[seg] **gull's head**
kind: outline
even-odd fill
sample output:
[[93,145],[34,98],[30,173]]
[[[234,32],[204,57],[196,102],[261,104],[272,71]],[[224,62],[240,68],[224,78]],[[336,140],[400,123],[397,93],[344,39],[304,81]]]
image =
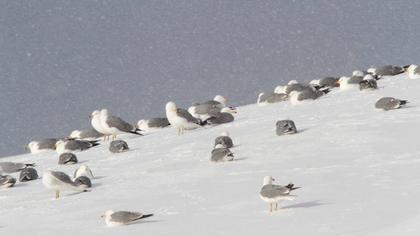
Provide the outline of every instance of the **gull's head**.
[[223,136],[229,136],[229,132],[227,131],[222,132],[220,135]]
[[263,182],[264,185],[271,184],[272,184],[273,180],[274,181],[276,180],[271,176],[265,176]]
[[100,115],[100,111],[98,110],[94,110],[96,111],[93,111],[89,117],[91,119],[99,115]]
[[281,93],[285,93],[285,86],[278,86],[274,89],[274,93],[281,94]]
[[236,109],[229,107],[225,107],[221,109],[221,112],[233,114],[236,114],[237,113]]
[[374,68],[370,68],[366,71],[369,73],[375,75],[376,73],[376,69]]
[[38,147],[38,143],[34,141],[31,141],[26,147],[27,149],[32,150],[39,148]]
[[108,109],[101,109],[100,113],[102,114],[100,115],[108,115],[109,112]]
[[290,80],[288,83],[288,85],[299,84],[297,80]]
[[262,93],[259,93],[257,101],[257,103],[261,103],[261,100],[264,95],[263,91]]
[[214,147],[215,149],[220,148],[224,148],[226,147],[221,144],[218,144]]
[[72,131],[68,138],[75,139],[80,138],[81,132],[80,130],[75,130],[73,131]]
[[146,122],[146,120],[142,119],[138,121],[137,124],[137,128],[140,128],[141,130],[141,126],[142,127],[146,125],[147,125]]
[[359,70],[354,70],[356,71],[353,71],[352,75],[354,76],[363,77],[364,75],[364,73],[363,72]]
[[79,167],[76,172],[75,175],[76,178],[80,176],[85,176],[89,178],[94,178],[91,170],[88,166],[84,165],[83,165]]
[[309,84],[313,86],[319,86],[320,84],[320,80],[318,79],[316,79],[309,82]]
[[171,101],[167,103],[165,107],[167,113],[168,112],[175,112],[177,109],[176,104],[173,102]]
[[55,144],[55,146],[56,148],[65,144],[65,141],[63,140],[58,140]]
[[226,98],[221,95],[216,95],[213,100],[219,102],[224,105],[227,103],[227,98]]
[[101,218],[107,218],[111,216],[114,212],[113,210],[107,210],[102,216],[101,214]]
[[418,66],[416,65],[408,65],[410,66],[406,67],[406,71],[408,71],[408,73],[413,73],[414,71]]
[[368,74],[364,76],[363,79],[364,80],[374,80],[374,79],[373,75],[369,74]]

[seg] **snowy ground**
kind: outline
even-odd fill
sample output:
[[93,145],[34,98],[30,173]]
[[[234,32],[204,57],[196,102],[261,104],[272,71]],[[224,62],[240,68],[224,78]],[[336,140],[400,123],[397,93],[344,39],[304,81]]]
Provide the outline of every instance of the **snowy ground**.
[[[316,101],[294,106],[287,102],[260,107],[255,105],[240,107],[235,123],[191,131],[179,137],[171,127],[142,137],[124,136],[132,150],[123,154],[109,154],[106,144],[77,155],[81,163],[90,166],[96,178],[91,192],[78,194],[66,193],[58,200],[53,200],[54,194],[43,187],[41,180],[17,184],[14,188],[0,190],[0,235],[207,235],[420,235],[420,205],[420,150],[418,141],[420,130],[420,80],[410,80],[400,76],[379,81],[380,90],[368,92],[336,90]],[[271,214],[267,212],[267,206],[258,196],[265,175],[272,175],[278,184],[286,184],[291,181],[302,188],[296,191],[297,197],[295,201],[281,203],[283,209]],[[112,228],[105,227],[100,215],[107,209],[122,210],[136,210],[156,214],[153,218],[129,226]],[[214,138],[224,130],[229,131],[236,145],[232,150],[238,159],[230,163],[214,164],[209,161]],[[71,175],[77,166],[57,166],[58,155],[53,152],[34,155],[25,155],[3,158],[2,161],[36,162],[39,173],[46,169],[61,170]],[[385,112],[374,109],[374,102],[382,96],[392,96],[410,100],[409,106],[403,109]],[[294,119],[300,132],[295,135],[281,137],[275,136],[275,122],[283,118]]]

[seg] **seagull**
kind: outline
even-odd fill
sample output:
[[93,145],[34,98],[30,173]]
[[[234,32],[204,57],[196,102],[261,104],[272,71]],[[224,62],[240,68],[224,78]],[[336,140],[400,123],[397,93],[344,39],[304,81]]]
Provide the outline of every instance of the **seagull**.
[[68,175],[63,172],[55,171],[45,171],[43,175],[42,181],[45,187],[49,189],[51,189],[55,191],[55,198],[58,199],[61,191],[67,191],[86,192],[88,191],[85,185],[76,185],[71,179]]
[[216,115],[220,112],[222,108],[221,107],[216,105],[217,104],[208,104],[204,103],[202,104],[195,104],[192,106],[188,108],[188,112],[194,117],[201,120],[205,120]]
[[61,154],[66,152],[83,151],[95,146],[99,145],[98,141],[94,141],[74,140],[58,140],[56,144],[56,149],[57,153]]
[[366,75],[365,75],[363,79],[359,84],[359,90],[376,89],[378,88],[376,80],[372,75],[368,74]]
[[371,74],[377,76],[380,78],[383,76],[392,76],[400,74],[405,72],[405,70],[403,67],[390,65],[386,65],[378,68],[370,68],[366,71]]
[[81,176],[85,176],[91,179],[95,178],[94,177],[91,170],[88,166],[84,165],[81,166],[77,169],[75,171],[73,176],[75,179]]
[[279,136],[286,134],[293,134],[297,133],[297,130],[295,124],[292,120],[281,120],[276,122],[276,134]]
[[58,165],[70,165],[78,163],[78,160],[75,154],[71,153],[62,153],[59,157]]
[[408,65],[410,66],[406,66],[406,69],[408,73],[408,77],[411,79],[419,79],[420,77],[420,67],[417,65]]
[[216,146],[214,150],[213,148],[211,159],[209,159],[213,162],[221,162],[232,161],[234,158],[234,156],[232,152],[227,148],[221,147],[223,146],[219,144],[217,145]]
[[296,91],[301,91],[307,88],[308,88],[308,86],[300,84],[300,83],[295,80],[291,80],[291,82],[290,80],[284,89],[284,92],[289,95],[290,95],[291,92]]
[[38,179],[39,177],[37,172],[36,169],[29,167],[27,167],[20,172],[19,179],[20,182],[25,182]]
[[139,133],[141,130],[132,125],[127,122],[116,116],[110,116],[108,110],[106,109],[102,109],[101,112],[100,118],[102,127],[104,127],[107,132],[112,134],[112,140],[115,140],[118,134],[127,133],[135,134],[137,135],[141,135],[143,134]]
[[338,82],[339,78],[335,77],[324,77],[324,78],[317,80],[312,80],[309,84],[315,87],[325,88],[324,87],[330,88],[339,87],[339,83]]
[[173,102],[168,102],[165,107],[166,113],[167,118],[171,125],[178,129],[178,135],[184,134],[184,130],[188,130],[195,129],[199,127],[204,125],[204,123],[200,120],[192,116],[187,110],[179,108],[177,108],[175,103]]
[[84,186],[86,188],[91,188],[92,186],[91,180],[88,177],[84,176],[80,176],[75,179],[74,180],[75,185],[80,186]]
[[113,210],[107,210],[104,215],[100,217],[105,218],[105,222],[107,226],[111,227],[116,226],[126,225],[141,219],[147,218],[153,216],[153,214],[146,214],[146,215],[139,212],[122,211],[118,211],[114,212]]
[[201,104],[205,104],[214,105],[220,108],[221,108],[225,107],[228,100],[228,99],[221,95],[216,95],[213,100],[210,100],[203,103]]
[[8,188],[14,186],[16,182],[16,179],[9,175],[0,175],[0,188]]
[[109,131],[102,126],[101,116],[101,112],[98,110],[96,110],[92,112],[90,116],[91,122],[92,127],[98,132],[103,134],[104,135],[104,139],[102,140],[106,141],[112,133],[108,132]]
[[309,99],[313,100],[317,99],[323,95],[324,95],[331,91],[330,90],[329,88],[323,89],[318,90],[312,87],[307,87],[306,89],[299,91],[292,91],[290,94],[290,102],[293,104],[298,104],[302,101],[305,100],[309,100]]
[[258,95],[257,104],[270,103],[275,103],[283,101],[285,101],[288,99],[288,95],[285,93],[279,93],[274,92],[270,93],[261,93]]
[[214,125],[227,123],[235,121],[234,120],[234,116],[232,115],[238,113],[230,107],[226,107],[222,109],[221,110],[221,111],[215,114],[213,114],[213,116],[204,121],[206,124],[210,124]]
[[273,212],[273,203],[275,204],[275,208],[274,210],[277,211],[278,202],[285,200],[293,200],[295,196],[294,195],[290,195],[291,191],[301,188],[299,187],[294,187],[294,184],[291,183],[285,186],[271,184],[273,180],[274,182],[274,178],[270,176],[266,176],[264,179],[262,189],[261,187],[260,195],[261,199],[266,202],[269,203],[269,212]]
[[56,142],[60,139],[51,138],[49,139],[45,139],[38,141],[31,141],[26,147],[30,152],[34,154],[39,153],[46,150],[55,150],[55,146]]
[[99,132],[95,129],[90,129],[86,130],[76,130],[72,131],[68,138],[71,139],[75,139],[88,140],[90,141],[99,139],[105,136],[104,135],[104,134]]
[[231,138],[230,139],[229,134],[228,132],[225,132],[221,133],[221,136],[217,137],[215,140],[214,148],[217,145],[222,145],[222,147],[227,148],[232,148],[233,146],[233,142]]
[[170,124],[167,118],[153,118],[149,119],[142,119],[138,121],[137,126],[140,130],[146,131],[150,131],[153,129],[163,128],[169,126]]
[[125,141],[121,140],[115,140],[111,142],[109,147],[109,151],[113,153],[119,153],[124,152],[129,150],[128,144]]
[[23,163],[5,162],[0,162],[0,174],[5,173],[7,174],[12,173],[18,172],[28,167],[33,167],[36,165],[33,163],[29,164],[27,163]]
[[400,108],[402,106],[409,102],[406,100],[402,100],[391,97],[382,97],[384,98],[380,98],[375,104],[375,108],[380,109],[382,109],[386,111]]

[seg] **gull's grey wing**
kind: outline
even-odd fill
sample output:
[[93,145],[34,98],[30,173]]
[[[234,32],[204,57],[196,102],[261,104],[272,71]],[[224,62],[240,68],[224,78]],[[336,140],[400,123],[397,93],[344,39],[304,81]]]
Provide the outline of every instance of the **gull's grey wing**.
[[177,111],[177,115],[181,117],[186,119],[189,123],[190,122],[198,124],[200,123],[199,120],[194,117],[186,110],[178,108]]
[[167,118],[153,118],[148,121],[148,126],[151,127],[165,127],[170,125],[170,124]]
[[234,121],[234,116],[232,114],[224,112],[220,112],[218,116],[212,117],[206,120],[207,123],[212,124],[221,124],[228,123]]
[[91,147],[92,147],[92,143],[86,141],[78,140],[68,140],[65,145],[65,149],[70,150],[82,150],[82,151],[87,149]]
[[55,149],[55,145],[56,143],[59,139],[52,138],[50,139],[45,139],[38,141],[38,148],[41,149]]
[[27,167],[26,166],[24,163],[23,163],[5,162],[0,162],[0,173],[13,173],[21,170]]
[[285,87],[285,92],[286,94],[290,94],[293,91],[301,91],[309,87],[301,84],[290,84]]
[[215,139],[215,143],[214,147],[215,146],[219,144],[223,145],[224,147],[229,148],[233,147],[233,143],[232,139],[228,136],[220,136]]
[[196,106],[195,107],[195,113],[202,115],[209,114],[211,116],[217,116],[219,112],[220,114],[221,108],[211,104],[201,104]]
[[290,189],[286,188],[285,186],[275,185],[270,184],[268,185],[264,185],[261,190],[260,192],[261,196],[268,198],[273,198],[277,197],[286,196],[290,194]]
[[137,212],[119,211],[117,212],[113,212],[115,213],[111,214],[111,221],[123,223],[128,223],[139,219],[144,215],[138,212]]
[[392,97],[384,97],[380,99],[375,103],[375,107],[379,109],[389,110],[398,108],[400,106],[401,102],[400,100]]
[[114,116],[109,116],[106,122],[110,127],[114,127],[121,131],[125,132],[129,132],[134,130],[135,129],[134,126],[125,121],[118,117]]
[[51,171],[51,175],[52,175],[59,180],[65,183],[69,184],[74,185],[74,183],[68,175],[63,172],[57,171]]
[[85,130],[81,132],[80,136],[82,137],[79,137],[83,139],[88,138],[100,138],[104,136],[102,133],[100,133],[94,129],[88,129],[90,130]]

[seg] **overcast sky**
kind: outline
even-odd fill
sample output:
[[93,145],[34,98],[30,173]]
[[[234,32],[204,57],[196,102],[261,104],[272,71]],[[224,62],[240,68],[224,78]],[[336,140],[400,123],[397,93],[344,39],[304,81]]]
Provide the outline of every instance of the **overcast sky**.
[[185,107],[196,101],[208,100],[218,94],[227,95],[232,105],[255,103],[258,92],[273,90],[275,86],[293,79],[304,81],[326,76],[349,74],[352,70],[388,64],[402,65],[419,62],[420,48],[420,1],[321,1],[245,1],[241,0],[218,1],[214,0],[202,1],[67,1],[52,0],[30,1],[0,1],[0,125],[1,131],[0,156],[22,153],[24,145],[34,139],[65,136],[72,130],[91,127],[88,116],[94,109],[105,108],[131,122],[147,117],[164,116],[164,105],[169,99]]

